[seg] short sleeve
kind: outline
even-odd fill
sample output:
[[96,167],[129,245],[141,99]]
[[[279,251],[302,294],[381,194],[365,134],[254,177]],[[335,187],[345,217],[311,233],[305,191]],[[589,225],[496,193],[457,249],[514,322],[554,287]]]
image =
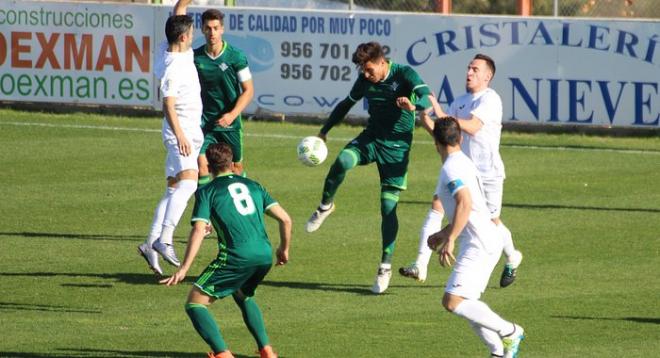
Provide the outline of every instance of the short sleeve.
[[202,221],[210,224],[211,208],[211,204],[209,194],[209,190],[201,190],[201,189],[196,192],[195,196],[196,200],[193,209],[191,222],[194,226],[195,221]]
[[241,82],[245,82],[252,79],[251,72],[249,68],[247,58],[243,52],[239,51],[238,50],[236,58],[236,62],[234,64],[234,70],[236,71],[238,80]]
[[463,179],[459,174],[458,171],[452,170],[447,170],[446,173],[445,179],[443,183],[446,187],[446,190],[453,196],[455,196],[457,192],[466,187],[465,181]]
[[415,101],[416,110],[424,110],[430,108],[432,105],[428,97],[431,93],[431,92],[428,86],[421,78],[415,70],[411,68],[406,66],[404,69],[404,77],[409,83],[411,90],[411,95]]
[[160,82],[160,90],[163,98],[170,97],[177,97],[178,93],[178,88],[179,86],[178,81],[171,71],[166,71],[163,77]]
[[266,190],[263,186],[259,185],[260,192],[262,193],[263,207],[264,211],[273,206],[277,204],[278,204],[271,196]]

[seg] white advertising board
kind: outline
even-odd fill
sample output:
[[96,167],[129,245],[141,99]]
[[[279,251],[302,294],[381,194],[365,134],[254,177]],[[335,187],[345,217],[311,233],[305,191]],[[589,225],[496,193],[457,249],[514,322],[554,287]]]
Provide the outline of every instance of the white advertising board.
[[56,3],[17,1],[0,1],[0,100],[43,102],[147,106],[152,106],[154,101],[152,86],[152,63],[154,20],[154,9],[149,6]]
[[[492,86],[504,100],[504,122],[660,128],[660,22],[554,18],[381,13],[240,8],[222,8],[226,15],[224,39],[246,52],[255,83],[255,97],[248,109],[251,114],[263,110],[287,114],[327,115],[337,103],[347,95],[358,74],[350,57],[359,43],[376,40],[386,46],[387,54],[393,61],[413,66],[445,105],[464,92],[466,66],[475,54],[484,53],[496,59],[497,71]],[[37,3],[0,0],[0,100],[112,104],[160,107],[152,73],[153,50],[164,37],[164,21],[173,8],[167,6]],[[195,19],[195,47],[202,45],[201,17],[204,7],[191,7],[189,12]],[[365,104],[360,102],[351,110],[352,115],[367,116]]]

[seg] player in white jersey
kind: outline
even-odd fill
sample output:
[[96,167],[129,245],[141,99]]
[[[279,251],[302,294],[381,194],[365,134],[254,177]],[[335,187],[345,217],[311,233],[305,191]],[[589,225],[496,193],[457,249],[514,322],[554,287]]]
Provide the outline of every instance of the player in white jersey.
[[174,231],[185,210],[188,200],[196,192],[198,171],[197,160],[203,140],[201,125],[202,104],[199,81],[193,59],[192,43],[193,35],[193,19],[186,14],[186,9],[192,0],[179,0],[174,8],[174,14],[167,19],[165,30],[168,44],[163,44],[155,59],[154,72],[160,83],[160,90],[163,101],[164,119],[162,129],[162,138],[167,151],[165,167],[165,175],[167,179],[167,187],[155,210],[150,232],[145,242],[138,246],[138,250],[155,273],[163,274],[158,261],[159,252],[168,263],[178,267],[180,263],[174,251],[173,244]]
[[[516,271],[522,260],[522,254],[515,249],[510,232],[500,219],[505,171],[499,151],[502,123],[502,102],[499,96],[489,85],[495,73],[495,65],[491,58],[482,54],[477,54],[468,66],[466,81],[467,93],[456,99],[449,107],[448,114],[458,119],[464,132],[462,150],[475,163],[480,174],[491,219],[496,225],[504,241],[504,253],[507,259],[500,281],[500,286],[505,287],[514,282],[516,275]],[[430,234],[440,229],[444,211],[439,199],[435,195],[432,204],[421,230],[417,260],[408,267],[402,267],[399,271],[402,275],[424,281],[427,273],[427,267],[431,254],[426,244],[426,240]],[[434,106],[434,111],[438,117],[447,116],[434,98],[430,98]],[[420,113],[423,121],[431,121],[425,113]]]
[[[452,117],[442,117],[435,122],[433,133],[437,150],[441,156],[443,163],[435,194],[445,210],[449,224],[440,231],[431,235],[428,240],[428,247],[437,251],[442,266],[451,266],[453,260],[457,262],[447,282],[442,303],[447,310],[467,320],[478,335],[489,349],[492,357],[517,357],[520,342],[524,337],[524,330],[518,325],[503,319],[479,299],[486,287],[490,276],[501,255],[502,247],[502,239],[488,209],[481,184],[481,174],[475,165],[461,150],[461,130],[458,121]],[[456,239],[461,239],[458,257],[454,259],[454,247]]]

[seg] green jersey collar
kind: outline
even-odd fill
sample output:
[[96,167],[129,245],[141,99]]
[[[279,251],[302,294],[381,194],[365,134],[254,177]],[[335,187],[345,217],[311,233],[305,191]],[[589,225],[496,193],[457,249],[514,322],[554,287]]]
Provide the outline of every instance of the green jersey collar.
[[379,82],[383,82],[389,78],[391,73],[392,73],[391,69],[393,64],[392,61],[388,61],[388,71],[386,75],[382,81]]
[[218,55],[216,56],[214,56],[208,52],[207,47],[206,45],[205,47],[205,52],[207,56],[213,60],[215,60],[222,56],[228,45],[226,41],[223,40],[222,47],[222,48]]

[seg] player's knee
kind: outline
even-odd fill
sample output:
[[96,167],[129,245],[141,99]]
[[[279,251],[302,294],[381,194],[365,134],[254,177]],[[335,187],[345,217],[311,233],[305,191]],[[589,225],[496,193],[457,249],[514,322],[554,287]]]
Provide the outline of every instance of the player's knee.
[[232,296],[235,302],[240,305],[244,303],[247,299],[247,298],[240,289],[232,294]]
[[337,158],[334,165],[339,166],[342,170],[346,171],[354,168],[357,164],[357,159],[354,153],[353,153],[348,150],[344,149],[340,153]]
[[457,296],[447,293],[445,293],[443,297],[442,304],[444,308],[448,311],[453,313],[456,309],[462,300],[459,296]]
[[389,190],[385,190],[381,192],[381,213],[384,217],[395,213],[399,198],[399,191]]

